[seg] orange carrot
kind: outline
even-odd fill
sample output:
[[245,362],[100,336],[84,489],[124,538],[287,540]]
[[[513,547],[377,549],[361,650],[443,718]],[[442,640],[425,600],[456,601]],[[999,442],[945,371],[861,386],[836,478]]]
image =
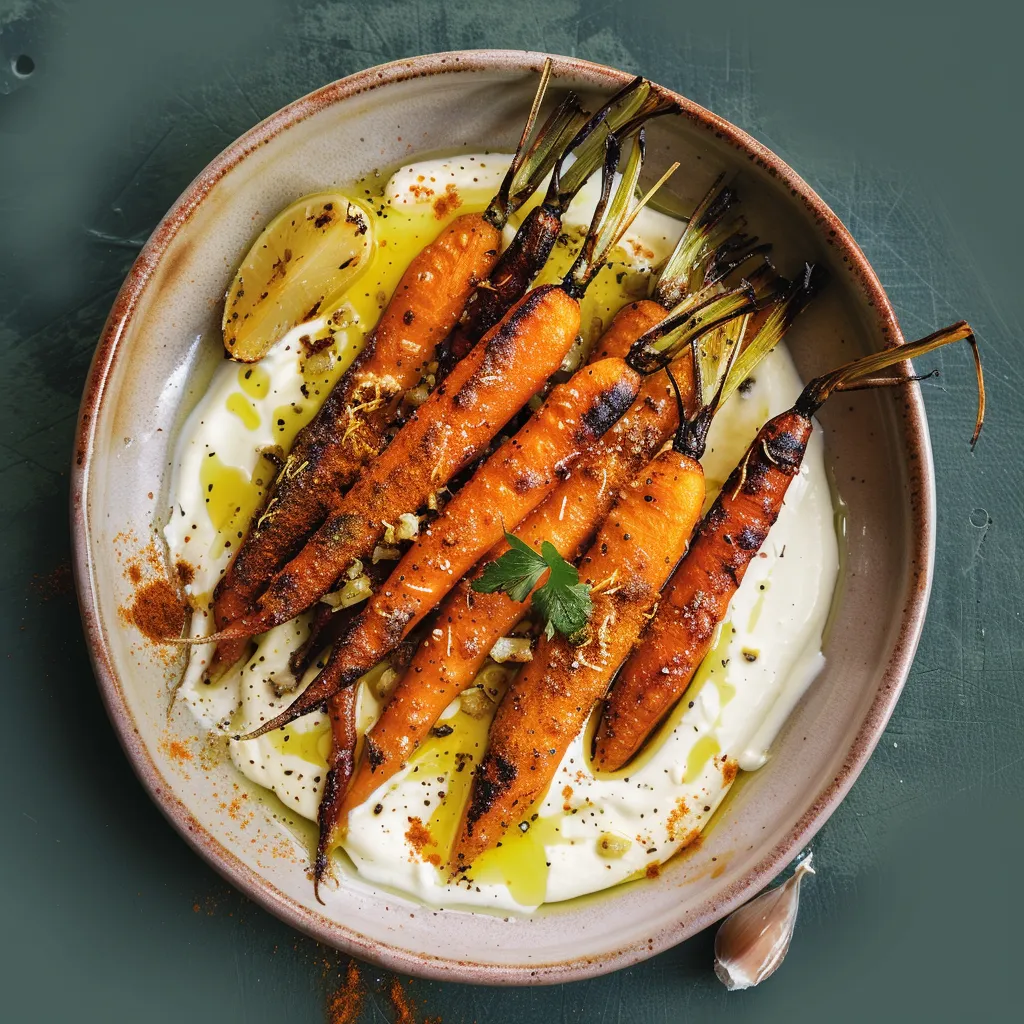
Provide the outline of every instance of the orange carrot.
[[660,590],[683,553],[704,501],[704,478],[698,461],[670,449],[655,458],[624,493],[581,562],[581,575],[594,587],[588,640],[578,647],[561,635],[540,639],[531,661],[520,670],[503,699],[490,728],[487,753],[474,775],[470,797],[449,863],[453,873],[466,870],[479,855],[499,842],[509,826],[523,817],[535,799],[546,791],[568,746],[582,728],[595,702],[605,694],[610,678],[630,650],[657,601]]
[[[321,809],[332,807],[349,782],[353,770],[355,749],[358,738],[355,727],[357,692],[353,686],[334,694],[329,703],[328,714],[331,725],[332,744],[327,763],[328,770],[321,796]],[[319,884],[327,871],[328,849],[320,843],[314,861],[314,893],[317,900],[323,905],[319,892]],[[321,834],[326,823],[321,821]]]
[[[484,280],[498,261],[502,229],[510,213],[523,204],[549,170],[566,135],[577,127],[582,115],[572,94],[556,109],[528,154],[524,150],[551,70],[547,66],[517,153],[498,194],[485,212],[460,215],[413,259],[359,356],[334,387],[315,418],[299,434],[247,536],[214,593],[214,620],[218,630],[242,616],[273,574],[295,554],[311,531],[318,527],[362,469],[387,443],[386,433],[401,395],[419,382],[439,343],[452,331],[479,282]],[[237,661],[248,645],[245,637],[219,643],[209,670],[214,676]]]
[[611,691],[596,734],[594,760],[599,768],[615,771],[630,760],[682,696],[712,644],[713,636],[746,572],[779,515],[789,484],[799,471],[818,407],[834,392],[903,383],[912,378],[875,379],[870,376],[897,363],[956,341],[968,340],[974,353],[979,389],[979,410],[972,446],[981,429],[984,412],[984,386],[976,342],[969,326],[962,322],[917,342],[864,357],[808,383],[794,407],[769,420],[762,428],[697,530],[691,548],[666,588],[657,613]]

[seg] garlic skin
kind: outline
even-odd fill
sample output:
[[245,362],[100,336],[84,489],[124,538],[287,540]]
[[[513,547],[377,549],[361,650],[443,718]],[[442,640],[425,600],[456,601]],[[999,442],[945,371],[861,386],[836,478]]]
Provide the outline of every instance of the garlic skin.
[[731,914],[719,928],[715,942],[715,973],[729,991],[743,990],[755,986],[773,974],[781,964],[787,952],[794,932],[799,903],[800,885],[805,874],[815,874],[809,853],[785,883],[765,892]]

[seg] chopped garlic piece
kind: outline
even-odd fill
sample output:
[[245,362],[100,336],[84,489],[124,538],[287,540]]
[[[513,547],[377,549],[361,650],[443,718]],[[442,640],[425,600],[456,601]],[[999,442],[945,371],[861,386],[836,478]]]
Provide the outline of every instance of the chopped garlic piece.
[[419,532],[420,522],[419,517],[412,513],[402,513],[398,518],[398,523],[394,531],[394,536],[397,541],[405,541],[410,540],[417,536]]
[[387,699],[399,678],[399,673],[392,668],[388,668],[383,671],[375,682],[373,688],[375,694],[379,700],[383,700]]
[[532,647],[530,638],[520,637],[512,637],[506,636],[498,639],[494,644],[490,652],[490,657],[497,663],[513,662],[524,663],[532,660]]
[[375,564],[383,560],[398,560],[401,556],[401,550],[395,547],[377,545],[374,550],[372,556],[372,563]]
[[472,718],[478,719],[490,714],[494,703],[482,687],[474,687],[460,694],[460,709]]
[[329,605],[336,611],[355,605],[369,598],[372,592],[371,582],[366,575],[359,575],[346,582],[344,586],[337,590],[324,595],[320,600]]
[[599,837],[597,843],[597,851],[600,856],[606,859],[618,859],[625,855],[632,845],[632,841],[626,837],[613,832],[604,832]]

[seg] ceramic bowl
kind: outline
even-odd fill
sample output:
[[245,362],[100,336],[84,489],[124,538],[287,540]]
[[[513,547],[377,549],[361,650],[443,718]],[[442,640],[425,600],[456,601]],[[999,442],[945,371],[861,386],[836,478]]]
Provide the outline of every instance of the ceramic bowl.
[[[739,787],[698,849],[668,863],[658,877],[518,918],[427,909],[393,894],[348,885],[323,908],[314,901],[305,852],[285,838],[241,777],[203,746],[186,713],[167,720],[168,693],[182,666],[123,622],[132,587],[125,560],[160,561],[159,532],[168,508],[167,479],[177,430],[218,362],[220,303],[234,268],[261,226],[291,199],[429,153],[513,147],[544,56],[530,52],[482,51],[429,55],[363,71],[298,100],[251,130],[217,157],[189,186],[157,228],[122,286],[98,346],[84,395],[74,463],[72,516],[82,614],[102,694],[125,749],[152,798],[196,851],[243,892],[294,927],[351,954],[409,974],[502,984],[566,981],[625,967],[676,944],[718,920],[768,883],[815,834],[848,791],[880,737],[908,672],[924,617],[933,556],[933,481],[928,437],[920,392],[865,394],[828,406],[821,415],[830,466],[846,504],[847,555],[826,647],[827,667],[792,715],[768,764]],[[788,341],[804,378],[863,352],[902,342],[892,308],[864,256],[832,211],[789,167],[747,134],[679,95],[680,114],[655,121],[648,130],[648,167],[656,172],[675,159],[683,166],[671,184],[684,209],[692,206],[720,171],[736,174],[753,232],[774,242],[779,269],[790,273],[808,258],[831,270],[832,284],[799,322]],[[593,103],[629,79],[622,71],[555,56],[552,94],[574,87]]]

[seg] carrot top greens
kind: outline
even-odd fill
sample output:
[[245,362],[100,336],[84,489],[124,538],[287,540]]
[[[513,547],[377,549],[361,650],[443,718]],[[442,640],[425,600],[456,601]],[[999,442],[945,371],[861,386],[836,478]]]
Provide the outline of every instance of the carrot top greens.
[[514,600],[521,602],[527,600],[544,573],[549,573],[546,583],[533,594],[533,604],[544,618],[546,635],[549,639],[557,632],[571,639],[585,627],[592,609],[589,584],[580,583],[577,570],[561,556],[552,543],[544,540],[539,554],[514,535],[505,531],[505,539],[511,549],[496,560],[487,563],[480,577],[471,582],[472,590],[481,593],[503,591]]

